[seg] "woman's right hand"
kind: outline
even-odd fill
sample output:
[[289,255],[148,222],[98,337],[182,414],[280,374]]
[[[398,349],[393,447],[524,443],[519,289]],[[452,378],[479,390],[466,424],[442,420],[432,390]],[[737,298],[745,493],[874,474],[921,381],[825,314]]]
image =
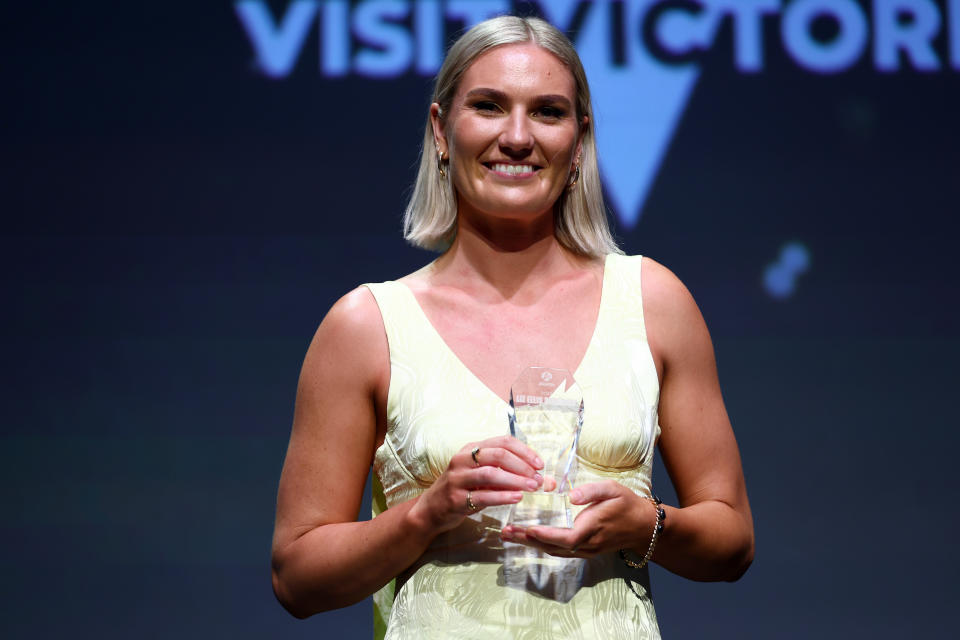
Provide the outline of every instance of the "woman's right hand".
[[418,499],[410,514],[438,533],[455,528],[467,516],[486,507],[516,503],[522,500],[522,491],[536,491],[544,481],[538,470],[543,468],[543,462],[532,449],[515,438],[507,435],[467,444],[452,457],[446,470]]

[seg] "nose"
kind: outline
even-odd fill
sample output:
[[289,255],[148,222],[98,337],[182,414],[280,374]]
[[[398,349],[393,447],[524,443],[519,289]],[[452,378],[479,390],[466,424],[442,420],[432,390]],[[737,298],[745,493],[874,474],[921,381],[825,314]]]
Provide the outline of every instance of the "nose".
[[498,140],[501,151],[512,157],[523,157],[529,154],[532,150],[534,142],[529,120],[523,110],[515,110],[504,120],[504,128]]

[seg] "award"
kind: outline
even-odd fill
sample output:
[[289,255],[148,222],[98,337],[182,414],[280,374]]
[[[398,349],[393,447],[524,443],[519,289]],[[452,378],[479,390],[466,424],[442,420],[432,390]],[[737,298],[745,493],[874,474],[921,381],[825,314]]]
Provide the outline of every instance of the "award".
[[581,390],[568,370],[540,367],[528,367],[512,385],[508,413],[510,434],[536,451],[545,464],[541,473],[544,479],[541,489],[534,492],[525,492],[521,501],[513,506],[507,520],[507,524],[523,527],[538,525],[571,528],[573,524],[568,494],[575,480],[577,468],[577,446],[583,421],[584,407]]

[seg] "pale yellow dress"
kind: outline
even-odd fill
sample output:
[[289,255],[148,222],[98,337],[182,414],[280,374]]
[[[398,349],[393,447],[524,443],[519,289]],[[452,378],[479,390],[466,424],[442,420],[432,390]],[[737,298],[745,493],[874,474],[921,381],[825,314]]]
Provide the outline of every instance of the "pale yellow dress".
[[[391,639],[465,638],[531,639],[660,638],[646,571],[630,569],[614,551],[589,560],[536,557],[537,568],[521,583],[505,577],[504,562],[532,559],[529,548],[501,541],[498,536],[509,507],[487,508],[465,520],[461,526],[438,537],[413,566],[375,595],[375,636]],[[466,443],[508,433],[507,404],[465,367],[434,329],[406,284],[394,281],[367,285],[381,310],[389,346],[391,369],[385,442],[375,451],[374,515],[422,493],[445,470],[451,457]],[[610,255],[606,257],[598,322],[575,378],[583,391],[584,409],[576,484],[612,478],[641,495],[650,495],[652,452],[659,433],[656,408],[659,396],[658,379],[646,337],[641,294],[641,258]]]

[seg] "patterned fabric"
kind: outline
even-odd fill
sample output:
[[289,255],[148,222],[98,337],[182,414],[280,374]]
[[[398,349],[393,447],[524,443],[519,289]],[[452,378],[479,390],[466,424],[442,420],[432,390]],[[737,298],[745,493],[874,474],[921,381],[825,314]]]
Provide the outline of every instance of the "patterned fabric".
[[[660,638],[646,570],[632,570],[613,552],[589,560],[553,558],[498,538],[509,507],[494,507],[477,512],[452,531],[439,535],[418,561],[374,596],[376,636],[390,639],[447,638],[551,639],[556,638]],[[507,404],[485,385],[456,357],[427,319],[411,290],[399,281],[365,285],[371,290],[381,311],[389,345],[391,368],[385,441],[375,453],[374,515],[422,493],[445,469],[450,459],[465,443],[508,433]],[[606,257],[598,322],[584,357],[574,376],[583,391],[585,410],[579,449],[577,484],[612,478],[641,495],[650,495],[652,450],[660,431],[657,421],[658,379],[645,331],[640,284],[641,258],[610,255]]]

